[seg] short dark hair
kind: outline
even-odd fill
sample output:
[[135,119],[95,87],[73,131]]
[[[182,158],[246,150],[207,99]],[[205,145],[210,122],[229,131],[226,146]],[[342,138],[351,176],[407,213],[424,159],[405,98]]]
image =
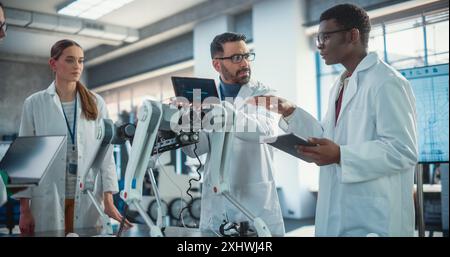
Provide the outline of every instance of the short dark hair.
[[368,45],[369,35],[371,28],[370,20],[368,15],[366,11],[362,8],[358,6],[351,4],[341,4],[333,7],[327,10],[321,14],[320,18],[320,22],[327,20],[335,19],[338,24],[345,28],[356,28],[359,30],[363,44],[366,48]]
[[3,6],[2,2],[0,2],[0,6],[3,10],[4,8],[4,4]]
[[223,45],[224,44],[228,42],[246,41],[246,36],[243,34],[231,32],[227,32],[216,36],[211,43],[210,48],[211,56],[212,60],[218,53],[223,53],[224,52]]

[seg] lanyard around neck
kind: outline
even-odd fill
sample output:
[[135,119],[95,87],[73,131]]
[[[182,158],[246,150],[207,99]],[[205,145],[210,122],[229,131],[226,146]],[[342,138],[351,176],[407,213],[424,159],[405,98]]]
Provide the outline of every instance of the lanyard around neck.
[[73,127],[71,131],[71,129],[65,112],[63,107],[62,106],[62,102],[61,105],[63,112],[66,123],[72,142],[73,146],[75,143],[75,132],[76,128],[77,112],[77,97],[75,96],[74,112]]

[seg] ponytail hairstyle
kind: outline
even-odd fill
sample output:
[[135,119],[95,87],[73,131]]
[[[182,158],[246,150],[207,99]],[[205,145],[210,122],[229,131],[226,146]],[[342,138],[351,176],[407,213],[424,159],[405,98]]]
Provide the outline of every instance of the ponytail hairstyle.
[[[76,83],[76,89],[80,96],[81,102],[82,112],[87,120],[96,120],[98,116],[98,112],[95,95],[90,91],[78,80]],[[52,46],[50,55],[53,59],[57,60],[62,54],[65,49],[72,46],[76,46],[82,49],[80,45],[76,42],[72,40],[64,39],[57,42]]]

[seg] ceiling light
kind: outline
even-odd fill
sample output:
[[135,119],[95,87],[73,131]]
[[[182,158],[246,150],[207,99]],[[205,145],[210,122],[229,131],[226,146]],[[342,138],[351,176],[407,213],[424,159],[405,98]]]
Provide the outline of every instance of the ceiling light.
[[135,0],[75,0],[64,6],[58,10],[58,14],[65,15],[74,16],[82,18],[91,19],[95,20]]

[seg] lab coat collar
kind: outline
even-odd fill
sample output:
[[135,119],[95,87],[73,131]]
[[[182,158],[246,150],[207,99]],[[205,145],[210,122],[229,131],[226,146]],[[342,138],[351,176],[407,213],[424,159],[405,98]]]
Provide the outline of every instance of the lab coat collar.
[[[365,56],[357,66],[352,75],[350,78],[351,79],[355,78],[357,75],[357,73],[368,69],[378,63],[380,59],[379,58],[377,53],[375,52],[370,52]],[[340,75],[340,79],[348,73],[345,69]]]
[[358,65],[353,73],[354,74],[368,69],[379,62],[379,58],[377,53],[375,52],[371,52],[367,54],[367,55]]
[[53,96],[56,95],[56,87],[55,82],[54,80],[46,90],[46,94],[47,93]]
[[[358,73],[366,70],[377,64],[379,60],[377,53],[371,52],[359,63],[355,70],[350,78],[349,82],[344,92],[342,104],[339,116],[336,122],[336,127],[337,127],[342,116],[341,114],[345,112],[348,105],[357,92],[358,82]],[[337,97],[338,87],[336,87],[334,92],[333,94],[336,100]],[[347,72],[345,71],[340,75],[342,76]],[[334,103],[334,100],[329,102]],[[340,81],[337,82],[340,83]]]
[[[53,100],[57,107],[61,115],[64,115],[61,102],[59,97],[56,91],[56,87],[55,82],[54,80],[50,85],[45,91],[47,93],[51,96],[52,96]],[[81,100],[78,92],[77,92],[76,96],[79,104],[77,104],[77,115],[79,118],[79,115],[81,111]]]

